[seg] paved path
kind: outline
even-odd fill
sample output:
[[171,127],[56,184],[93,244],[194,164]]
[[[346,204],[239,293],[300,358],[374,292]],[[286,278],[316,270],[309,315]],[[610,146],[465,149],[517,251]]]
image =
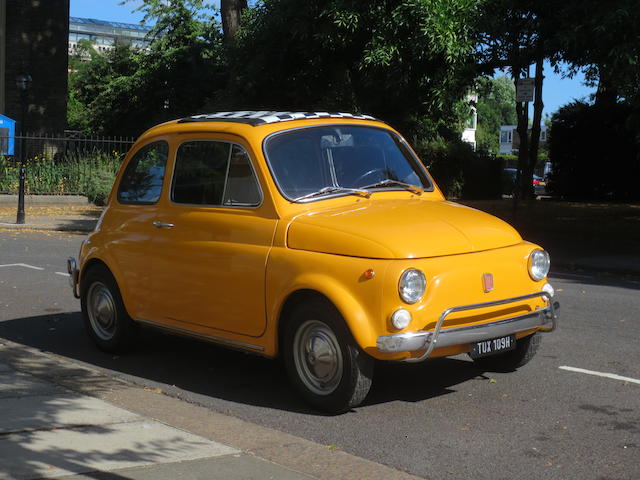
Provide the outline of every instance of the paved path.
[[86,369],[60,361],[52,361],[45,356],[24,347],[4,341],[0,346],[0,456],[0,480],[26,480],[40,478],[67,477],[76,474],[91,474],[75,478],[96,478],[95,472],[113,472],[109,479],[172,479],[179,476],[186,478],[237,479],[255,479],[274,478],[295,480],[312,479],[307,476],[244,453],[237,449],[169,425],[149,417],[116,406],[95,397],[80,393],[64,386],[65,382],[93,381],[92,389],[100,388],[109,391],[126,386]]
[[224,480],[304,480],[323,479],[411,480],[417,477],[286,434],[262,427],[166,396],[158,389],[138,387],[85,366],[0,338],[0,480],[26,480],[57,477],[78,479],[133,480],[172,480],[176,478]]

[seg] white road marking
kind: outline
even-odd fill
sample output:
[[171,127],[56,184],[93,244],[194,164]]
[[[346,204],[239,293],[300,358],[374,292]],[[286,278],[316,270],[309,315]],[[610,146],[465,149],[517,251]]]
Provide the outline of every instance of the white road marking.
[[567,366],[560,366],[559,369],[573,372],[580,373],[602,377],[623,381],[631,383],[640,384],[640,380],[628,377],[621,376],[616,374],[593,371],[579,368]]
[[55,274],[67,277],[71,276],[67,273],[63,272],[55,272]]
[[13,264],[8,264],[0,265],[0,268],[5,267],[15,267],[15,266],[32,269],[39,270],[44,270],[44,268],[40,267],[38,267],[22,263],[17,263]]

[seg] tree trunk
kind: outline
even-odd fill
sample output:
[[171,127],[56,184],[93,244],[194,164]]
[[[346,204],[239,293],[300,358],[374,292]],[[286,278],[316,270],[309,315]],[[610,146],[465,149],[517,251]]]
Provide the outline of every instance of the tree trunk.
[[542,100],[543,78],[544,80],[543,69],[543,58],[539,57],[536,61],[536,70],[534,83],[535,91],[533,124],[532,127],[529,154],[529,162],[526,169],[523,173],[524,179],[523,186],[524,188],[523,192],[525,198],[534,198],[534,191],[532,183],[534,170],[537,163],[541,130],[542,112],[544,105]]
[[223,40],[228,43],[234,39],[237,31],[239,29],[242,10],[247,8],[247,0],[221,0],[221,11],[223,31]]
[[[529,162],[528,112],[529,114],[528,102],[516,102],[516,112],[518,121],[517,130],[519,138],[518,163],[518,170],[516,180],[516,188],[514,194],[515,199],[514,204],[514,208],[518,199],[524,197],[526,191],[523,187],[524,183],[524,173],[528,166]],[[520,71],[515,77],[516,86],[520,75]]]
[[616,103],[618,96],[616,90],[613,86],[608,70],[599,64],[598,71],[599,76],[598,85],[595,96],[594,104],[598,106],[601,105],[612,105]]

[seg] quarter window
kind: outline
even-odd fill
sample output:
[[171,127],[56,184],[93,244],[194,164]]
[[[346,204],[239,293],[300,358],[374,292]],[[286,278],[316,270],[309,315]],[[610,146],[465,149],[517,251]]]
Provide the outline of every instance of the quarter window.
[[177,152],[172,191],[172,200],[176,203],[197,205],[220,206],[258,206],[261,198],[257,181],[247,152],[241,147],[231,143],[211,141],[191,141],[181,144]]
[[128,204],[151,204],[156,203],[159,199],[161,194],[168,153],[168,144],[163,141],[159,141],[150,144],[140,149],[131,159],[124,172],[118,190],[118,202]]

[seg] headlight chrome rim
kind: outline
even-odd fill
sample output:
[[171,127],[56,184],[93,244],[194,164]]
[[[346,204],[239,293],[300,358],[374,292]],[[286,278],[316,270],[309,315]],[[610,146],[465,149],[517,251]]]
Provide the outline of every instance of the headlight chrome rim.
[[406,304],[414,304],[418,302],[423,298],[426,288],[426,278],[424,274],[421,270],[414,268],[408,268],[401,274],[398,285],[398,289],[400,297]]
[[545,250],[539,249],[535,249],[530,253],[528,261],[528,271],[531,278],[535,281],[542,281],[548,275],[550,267],[550,256]]

